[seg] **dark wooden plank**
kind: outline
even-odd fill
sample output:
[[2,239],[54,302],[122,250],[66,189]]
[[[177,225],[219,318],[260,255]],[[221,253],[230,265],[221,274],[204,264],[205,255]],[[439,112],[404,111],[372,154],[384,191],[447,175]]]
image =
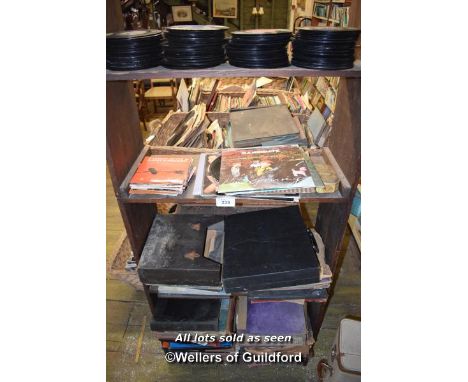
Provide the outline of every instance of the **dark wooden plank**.
[[120,4],[120,0],[106,0],[106,33],[115,32],[120,31],[124,29],[124,25],[122,12]]
[[107,82],[106,87],[106,149],[108,165],[115,191],[116,191],[126,175],[134,161],[140,153],[143,148],[143,142],[139,127],[140,122],[132,84],[126,81],[124,82]]
[[265,69],[258,69],[238,68],[226,63],[220,65],[212,68],[183,70],[179,69],[170,69],[162,67],[158,67],[133,71],[113,71],[107,70],[106,75],[107,81],[118,81],[143,79],[166,78],[182,78],[205,77],[260,77],[264,76],[271,77],[285,77],[294,76],[298,77],[309,76],[313,77],[324,76],[349,77],[361,77],[361,72],[360,61],[356,61],[353,68],[344,70],[319,70],[309,69],[292,66],[283,68]]
[[[171,203],[195,205],[206,206],[216,206],[216,198],[205,198],[198,196],[191,195],[190,190],[186,190],[184,194],[175,197],[152,195],[131,195],[126,192],[122,193],[119,197],[119,200],[124,203],[135,204]],[[314,194],[302,194],[296,203],[296,201],[291,201],[245,198],[236,197],[236,206],[286,206],[291,204],[317,202],[330,203],[343,203],[345,199],[338,190],[337,192],[326,194],[312,193]]]
[[[326,260],[335,276],[338,271],[338,262],[341,248],[354,195],[360,178],[360,168],[361,112],[360,108],[361,86],[360,78],[341,78],[339,87],[332,131],[328,140],[328,148],[333,155],[334,159],[348,181],[351,187],[345,197],[345,202],[340,204],[321,203],[318,210],[316,222],[316,228],[322,237],[326,250]],[[316,319],[312,324],[314,331],[317,335],[327,309],[327,303],[317,308]],[[335,279],[329,291],[329,296],[333,295]]]
[[[143,142],[139,127],[140,123],[132,86],[130,82],[107,82],[107,91],[106,114],[107,119],[106,130],[106,152],[108,166],[114,189],[115,194],[118,195],[118,188],[128,173],[131,167],[143,148]],[[156,212],[156,207],[150,204],[142,205],[129,205],[119,201],[119,206],[134,256],[139,259],[142,249]]]
[[[215,198],[205,198],[193,195],[193,191],[195,178],[192,179],[184,193],[178,196],[144,195],[128,194],[129,183],[138,166],[145,155],[156,154],[174,154],[197,155],[204,152],[215,152],[218,150],[214,150],[195,148],[174,147],[164,146],[145,146],[135,160],[119,188],[119,192],[118,199],[124,203],[171,203],[213,206],[216,204]],[[295,203],[323,202],[332,203],[342,203],[347,200],[345,196],[350,193],[350,184],[339,167],[331,152],[328,148],[315,150],[315,152],[327,158],[327,162],[331,164],[340,180],[339,190],[332,193],[302,193],[297,201],[288,201],[260,199],[236,197],[236,205],[241,206],[286,206]]]
[[361,103],[360,99],[361,87],[361,82],[360,78],[352,79],[341,78],[339,86],[333,124],[333,128],[328,139],[328,146],[339,166],[350,183],[353,190],[356,187],[360,177],[361,143]]

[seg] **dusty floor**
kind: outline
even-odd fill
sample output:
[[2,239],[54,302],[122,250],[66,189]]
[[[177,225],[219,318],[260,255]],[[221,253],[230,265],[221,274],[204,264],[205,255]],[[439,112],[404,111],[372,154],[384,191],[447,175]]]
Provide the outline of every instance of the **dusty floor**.
[[[314,356],[306,366],[286,364],[249,367],[245,364],[224,365],[220,364],[169,364],[165,361],[159,342],[149,329],[150,312],[143,292],[136,289],[128,283],[123,282],[108,274],[107,279],[107,316],[106,320],[107,336],[107,380],[114,382],[150,381],[154,382],[215,381],[317,381],[316,370],[317,361],[328,355],[340,319],[348,315],[360,317],[360,253],[354,240],[348,233],[344,245],[346,251],[333,296],[316,343],[314,347]],[[123,225],[113,192],[109,176],[107,176],[107,259],[115,249],[124,231]],[[146,321],[139,360],[135,362],[139,338],[145,315]]]

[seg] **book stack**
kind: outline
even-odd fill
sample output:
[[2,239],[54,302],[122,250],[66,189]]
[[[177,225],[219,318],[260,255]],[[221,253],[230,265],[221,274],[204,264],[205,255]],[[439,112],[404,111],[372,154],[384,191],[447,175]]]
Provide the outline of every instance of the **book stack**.
[[262,96],[258,96],[257,94],[257,106],[271,106],[280,105],[283,103],[278,95],[265,96],[267,95]]
[[322,187],[323,183],[313,164],[303,150],[296,145],[260,148],[240,149],[222,150],[218,193],[230,195],[258,196],[271,194],[275,196],[315,192],[316,187]]
[[210,121],[206,114],[206,104],[200,104],[194,106],[188,113],[184,113],[182,118],[173,118],[179,114],[183,114],[179,112],[170,112],[162,122],[162,126],[158,130],[154,137],[151,141],[151,145],[160,146],[196,147],[208,147],[206,144],[206,131],[215,126],[211,126],[214,121]]
[[233,111],[229,114],[230,124],[230,128],[228,133],[231,137],[233,147],[244,147],[267,146],[291,144],[307,145],[307,140],[302,127],[298,119],[292,116],[286,105],[280,105],[278,106],[264,107]]
[[[306,307],[308,302],[325,302],[327,297],[326,289],[331,283],[331,273],[324,261],[323,243],[310,233],[302,219],[299,208],[295,206],[250,212],[224,216],[190,215],[177,214],[156,216],[147,239],[138,267],[139,279],[147,286],[152,300],[152,319],[150,325],[165,350],[224,352],[233,350],[234,344],[226,339],[229,334],[274,335],[289,335],[292,339],[288,344],[278,343],[279,348],[267,343],[239,344],[249,349],[261,348],[266,351],[285,351],[298,348],[306,354],[313,341]],[[289,229],[284,230],[285,223]]]
[[189,182],[195,171],[193,164],[193,157],[185,155],[152,155],[144,157],[130,181],[130,194],[150,194],[174,196],[182,194],[185,190]]
[[294,113],[303,113],[307,111],[307,106],[304,102],[301,96],[296,94],[291,94],[285,93],[284,96],[286,100],[286,104],[287,104],[290,111]]
[[238,96],[233,96],[225,94],[218,94],[214,102],[214,105],[211,109],[211,111],[218,112],[228,112],[233,109],[238,109],[242,108],[242,97]]
[[322,148],[325,142],[325,141],[329,134],[330,128],[326,121],[324,117],[318,108],[315,108],[311,114],[307,122],[307,132],[310,138],[310,142]]

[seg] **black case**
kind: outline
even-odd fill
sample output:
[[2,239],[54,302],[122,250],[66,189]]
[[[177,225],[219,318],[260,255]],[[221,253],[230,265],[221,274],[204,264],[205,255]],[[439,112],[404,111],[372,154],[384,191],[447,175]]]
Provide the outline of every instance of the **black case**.
[[153,302],[155,305],[155,315],[150,323],[151,330],[156,331],[218,331],[218,320],[220,313],[220,309],[221,303],[219,299],[193,299],[171,298],[159,298],[152,294]]
[[320,265],[305,225],[297,206],[278,208],[227,216],[225,218],[225,241],[222,278],[225,291],[231,293],[314,283],[320,281]]
[[207,226],[222,220],[222,217],[199,215],[157,215],[153,223],[139,262],[138,273],[143,284],[189,285],[200,286],[220,286],[220,279],[221,265],[203,257],[204,246]]

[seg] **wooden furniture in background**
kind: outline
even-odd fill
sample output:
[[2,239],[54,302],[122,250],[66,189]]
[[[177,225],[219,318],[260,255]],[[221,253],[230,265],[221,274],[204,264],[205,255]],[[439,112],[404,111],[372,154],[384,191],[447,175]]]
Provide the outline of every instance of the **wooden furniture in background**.
[[144,83],[143,81],[135,80],[133,83],[134,91],[140,120],[143,124],[145,132],[146,131],[147,131],[146,119],[148,114],[147,103],[145,99],[145,92]]
[[161,106],[165,105],[165,100],[171,100],[171,105],[173,110],[177,110],[177,105],[176,94],[177,90],[176,85],[176,81],[172,78],[154,78],[150,80],[150,88],[144,94],[145,100],[153,103],[153,110],[156,114],[157,110],[157,102]]
[[[321,23],[325,22],[327,26],[334,26],[338,27],[341,26],[345,27],[350,26],[349,19],[344,22],[333,17],[333,9],[336,8],[347,7],[348,9],[351,5],[351,0],[314,0],[313,6],[312,15],[313,20],[312,25],[316,26]],[[324,15],[319,15],[318,12],[317,7],[329,7]],[[350,14],[351,12],[350,8],[349,10]]]

